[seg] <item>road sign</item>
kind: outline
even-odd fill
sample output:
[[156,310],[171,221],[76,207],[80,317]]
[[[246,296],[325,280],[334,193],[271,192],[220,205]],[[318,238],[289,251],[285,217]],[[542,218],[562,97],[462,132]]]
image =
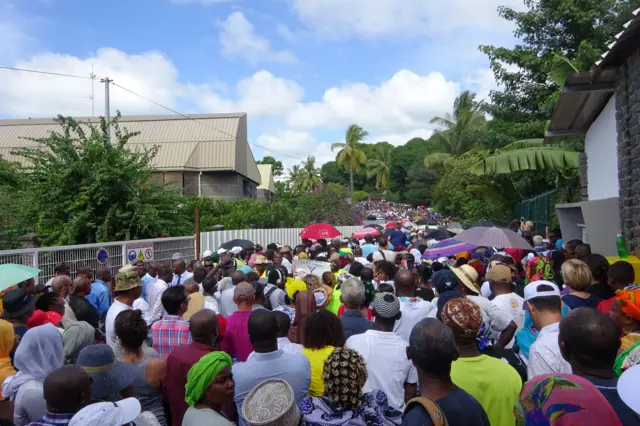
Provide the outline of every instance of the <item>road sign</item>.
[[148,262],[154,259],[153,243],[132,243],[126,245],[127,257],[129,262],[140,261]]
[[96,254],[96,258],[97,262],[101,264],[105,264],[109,258],[109,254],[107,250],[103,247],[98,250]]

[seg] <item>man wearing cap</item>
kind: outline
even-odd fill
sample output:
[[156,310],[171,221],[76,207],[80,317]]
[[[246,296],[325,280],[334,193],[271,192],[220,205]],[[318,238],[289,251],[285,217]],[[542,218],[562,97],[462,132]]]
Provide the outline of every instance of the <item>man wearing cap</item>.
[[[4,319],[11,323],[13,327],[15,335],[21,339],[28,330],[27,322],[34,312],[36,303],[38,298],[30,294],[23,288],[18,288],[8,292],[2,297],[3,311]],[[13,360],[14,351],[11,351],[11,359]]]
[[530,347],[527,368],[527,375],[529,380],[538,375],[545,374],[563,373],[572,374],[571,366],[563,357],[559,345],[559,328],[562,317],[562,304],[560,292],[557,286],[553,283],[541,280],[530,283],[525,287],[524,305],[530,315],[535,328],[540,331],[535,341]]
[[119,273],[116,277],[115,294],[115,299],[108,311],[105,320],[106,343],[113,348],[118,348],[118,339],[115,330],[115,319],[119,313],[125,310],[133,309],[133,302],[141,296],[141,283],[136,269],[129,269]]
[[[524,325],[524,311],[523,309],[524,299],[512,291],[513,290],[511,269],[507,266],[502,264],[498,264],[493,266],[486,275],[486,278],[490,284],[490,288],[495,297],[490,303],[508,314],[517,327],[516,332],[522,329]],[[504,347],[510,350],[514,343],[514,338]],[[493,336],[498,339],[498,335]]]
[[384,391],[388,398],[389,405],[399,410],[403,410],[405,403],[416,395],[416,390],[418,379],[416,369],[406,357],[406,348],[409,343],[393,331],[396,321],[402,317],[400,302],[396,296],[390,293],[381,293],[376,296],[373,305],[373,313],[374,319],[373,328],[361,334],[352,336],[345,342],[345,348],[356,350],[366,362],[368,374],[367,380],[362,391],[366,393],[377,389]]
[[221,349],[238,361],[244,362],[253,351],[253,347],[248,335],[248,324],[255,298],[255,292],[253,286],[249,283],[244,281],[237,284],[234,288],[233,302],[237,305],[237,310],[230,315],[227,319],[227,327],[225,331],[225,336],[222,342]]

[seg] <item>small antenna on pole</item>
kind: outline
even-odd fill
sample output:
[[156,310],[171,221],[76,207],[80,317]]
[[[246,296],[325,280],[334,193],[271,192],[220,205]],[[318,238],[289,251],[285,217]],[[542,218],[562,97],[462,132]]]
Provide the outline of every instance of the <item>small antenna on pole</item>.
[[94,66],[92,63],[92,71],[90,75],[92,88],[91,96],[92,108],[92,117],[96,116],[95,115],[95,103],[94,84],[96,76],[93,71],[94,71]]

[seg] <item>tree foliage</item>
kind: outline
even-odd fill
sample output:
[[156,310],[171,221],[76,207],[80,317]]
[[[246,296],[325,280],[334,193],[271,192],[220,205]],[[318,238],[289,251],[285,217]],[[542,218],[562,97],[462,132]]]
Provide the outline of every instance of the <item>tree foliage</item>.
[[367,167],[368,168],[367,175],[369,178],[374,177],[376,181],[376,189],[385,191],[389,188],[389,183],[391,164],[391,154],[393,147],[388,144],[383,144],[381,143],[376,146],[373,157],[368,160]]
[[271,156],[266,156],[260,161],[255,162],[258,164],[267,164],[272,165],[272,172],[274,176],[282,176],[284,172],[284,167],[282,162],[278,160]]
[[352,192],[354,188],[353,174],[358,172],[367,161],[367,155],[361,150],[361,146],[364,140],[368,135],[368,132],[361,127],[355,124],[351,124],[347,129],[344,142],[335,143],[330,146],[332,151],[339,149],[336,159],[337,163],[339,164],[349,171],[350,177],[350,188]]

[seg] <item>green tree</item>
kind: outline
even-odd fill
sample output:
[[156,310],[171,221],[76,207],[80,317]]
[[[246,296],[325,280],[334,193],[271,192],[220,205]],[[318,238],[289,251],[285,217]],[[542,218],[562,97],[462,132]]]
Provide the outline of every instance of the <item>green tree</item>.
[[301,185],[302,171],[300,165],[293,165],[288,171],[287,181],[290,186],[293,193],[297,193],[301,191]]
[[424,159],[424,163],[427,168],[432,168],[444,165],[449,165],[472,148],[473,134],[485,125],[486,120],[483,114],[483,104],[475,101],[475,94],[465,91],[456,98],[452,114],[447,114],[445,118],[439,117],[434,117],[430,122],[438,125],[444,129],[438,131],[430,138],[430,142],[434,144],[438,147],[438,152],[427,155]]
[[320,169],[317,168],[315,164],[315,156],[308,156],[302,164],[300,173],[299,190],[306,192],[312,192],[321,187],[322,181],[320,177]]
[[282,162],[275,159],[274,157],[270,156],[266,156],[260,161],[255,162],[258,164],[268,164],[272,165],[272,172],[274,176],[282,176],[284,172],[284,167]]
[[27,172],[24,190],[26,199],[24,216],[33,218],[34,231],[46,236],[45,243],[49,245],[62,245],[149,238],[159,235],[182,235],[186,234],[184,213],[181,209],[184,198],[177,193],[155,182],[152,178],[153,169],[149,165],[157,153],[157,149],[129,149],[127,142],[137,134],[121,129],[118,124],[119,114],[111,123],[111,142],[106,135],[106,123],[102,120],[99,127],[90,125],[88,129],[69,117],[57,116],[62,131],[51,133],[48,137],[32,140],[38,143],[38,147],[17,149],[14,154],[24,157]]
[[353,180],[353,173],[359,171],[362,166],[366,164],[367,160],[366,156],[362,151],[360,146],[368,134],[369,133],[357,125],[353,124],[348,127],[345,138],[345,142],[335,143],[331,145],[331,150],[340,149],[337,156],[337,162],[342,166],[349,171],[350,179],[350,190],[353,192],[354,185]]
[[368,172],[368,177],[372,178],[375,177],[376,181],[376,189],[386,191],[389,187],[389,183],[391,164],[391,155],[393,148],[390,144],[378,144],[375,148],[373,158],[369,159],[367,164]]

